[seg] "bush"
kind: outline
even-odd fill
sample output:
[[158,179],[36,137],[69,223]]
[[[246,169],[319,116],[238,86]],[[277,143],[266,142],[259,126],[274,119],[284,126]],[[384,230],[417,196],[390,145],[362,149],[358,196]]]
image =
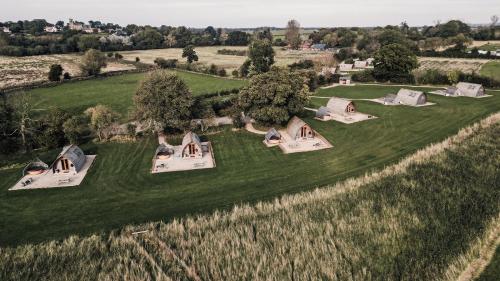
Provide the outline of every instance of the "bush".
[[135,62],[140,62],[140,58],[138,57],[136,57],[135,60]]
[[239,71],[237,70],[233,70],[232,72],[232,76],[235,77],[239,77]]
[[226,77],[227,75],[227,73],[225,69],[224,68],[220,68],[222,69],[219,69],[217,75],[221,76],[222,77]]
[[375,79],[373,75],[373,70],[369,69],[367,70],[365,70],[354,73],[351,78],[353,81],[360,82],[375,82]]
[[314,62],[311,60],[307,59],[305,60],[301,60],[292,64],[288,65],[288,67],[292,70],[306,69],[310,69],[314,67]]
[[226,49],[222,49],[217,51],[217,54],[225,55],[242,56],[247,56],[247,50],[236,50]]
[[113,52],[108,52],[107,55],[108,58],[112,58],[113,56]]
[[172,59],[156,58],[154,61],[155,64],[161,68],[165,69],[168,68],[175,68],[177,65],[178,60],[176,59]]
[[48,76],[49,81],[60,81],[63,70],[62,66],[59,64],[52,64],[50,67],[49,73]]
[[216,65],[215,64],[211,64],[208,71],[209,74],[216,75],[218,70]]
[[136,136],[136,132],[137,126],[135,124],[129,123],[126,125],[126,129],[127,133],[130,137],[134,137]]
[[87,117],[81,115],[77,115],[70,118],[64,122],[63,127],[63,131],[67,140],[72,144],[79,144],[83,141],[84,137],[88,135],[90,132],[88,125],[89,121]]
[[114,54],[115,59],[123,59],[123,56],[121,54],[117,53]]
[[449,84],[449,80],[446,74],[439,71],[440,70],[434,69],[430,69],[426,70],[420,71],[415,71],[414,74],[416,83],[421,84]]
[[67,80],[71,79],[71,77],[70,73],[66,72],[65,72],[63,76],[64,81],[65,80]]

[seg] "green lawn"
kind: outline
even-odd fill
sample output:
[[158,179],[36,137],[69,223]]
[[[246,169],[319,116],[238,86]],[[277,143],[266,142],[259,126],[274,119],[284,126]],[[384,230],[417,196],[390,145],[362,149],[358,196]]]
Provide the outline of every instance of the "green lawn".
[[[140,82],[145,77],[144,73],[137,74],[128,74],[95,80],[90,80],[64,84],[59,86],[48,88],[40,88],[30,91],[33,97],[35,109],[43,111],[51,107],[59,107],[75,113],[82,112],[87,108],[99,104],[105,104],[121,114],[123,120],[127,120],[131,108],[133,104],[133,96]],[[247,81],[215,77],[206,75],[187,72],[177,71],[177,73],[187,84],[195,96],[206,93],[223,90],[227,90],[242,87]]]
[[483,45],[477,48],[480,50],[491,51],[495,51],[499,49],[500,49],[500,44],[492,44],[488,43]]
[[480,70],[480,74],[488,77],[493,78],[497,80],[500,80],[500,61],[492,61],[483,65]]
[[[65,237],[72,233],[85,234],[114,229],[126,224],[169,219],[190,214],[210,212],[216,209],[226,209],[238,203],[270,200],[285,193],[295,193],[319,187],[393,163],[427,145],[441,140],[462,128],[500,109],[500,93],[489,92],[493,97],[481,99],[451,98],[429,95],[429,100],[438,104],[421,108],[401,106],[387,106],[365,101],[357,101],[358,111],[377,115],[378,119],[347,125],[334,122],[323,122],[312,119],[314,113],[308,112],[305,119],[334,145],[332,149],[314,152],[284,155],[279,148],[268,149],[262,143],[262,137],[242,131],[233,132],[227,127],[223,132],[209,136],[214,148],[217,167],[213,169],[151,175],[149,171],[156,144],[154,139],[148,139],[135,143],[88,144],[83,146],[85,152],[99,154],[81,187],[71,188],[10,192],[6,190],[19,179],[22,168],[0,170],[0,245],[11,245]],[[326,96],[336,95],[346,97],[373,98],[397,91],[397,87],[357,86],[335,88],[319,91],[317,95]],[[327,99],[313,99],[313,105],[326,104]],[[56,155],[57,151],[44,155],[49,160]],[[50,95],[50,89],[44,89],[46,96]]]

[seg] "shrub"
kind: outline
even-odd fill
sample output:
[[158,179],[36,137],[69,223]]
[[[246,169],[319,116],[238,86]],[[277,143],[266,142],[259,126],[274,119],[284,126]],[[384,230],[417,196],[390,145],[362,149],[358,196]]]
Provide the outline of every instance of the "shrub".
[[90,132],[88,125],[89,121],[86,116],[79,115],[75,115],[70,118],[64,122],[63,127],[63,131],[66,138],[71,144],[81,144],[85,136],[87,136]]
[[351,78],[352,78],[353,81],[362,82],[374,82],[375,80],[375,79],[373,75],[373,70],[369,69],[367,70],[365,70],[354,73]]
[[168,68],[175,68],[177,65],[178,60],[176,59],[172,59],[156,58],[154,61],[155,64],[161,68],[165,69]]
[[63,70],[62,66],[59,64],[52,64],[49,71],[48,78],[51,81],[60,81]]
[[208,71],[209,74],[215,75],[217,74],[217,70],[218,70],[216,65],[215,64],[211,64]]
[[416,71],[414,72],[415,80],[418,84],[448,84],[449,80],[446,74],[443,73],[436,69],[428,69],[426,70],[420,71]]
[[127,133],[130,137],[134,137],[136,136],[136,132],[137,126],[135,124],[129,123],[126,125],[126,129]]
[[227,75],[227,73],[225,69],[224,68],[220,68],[222,69],[219,69],[217,75],[221,76],[222,77],[226,77]]
[[123,56],[121,54],[117,53],[114,54],[115,59],[123,59]]
[[64,81],[65,80],[67,80],[71,79],[71,77],[70,73],[66,72],[65,72],[63,76]]
[[305,60],[301,60],[297,62],[293,63],[287,66],[292,70],[307,69],[310,69],[314,67],[314,63],[312,60],[306,59]]
[[107,55],[108,58],[112,58],[113,56],[113,52],[108,52]]
[[135,60],[136,62],[140,62],[140,58],[138,57],[136,57]]
[[239,71],[237,70],[233,70],[232,73],[233,78],[234,77],[238,77],[239,75]]

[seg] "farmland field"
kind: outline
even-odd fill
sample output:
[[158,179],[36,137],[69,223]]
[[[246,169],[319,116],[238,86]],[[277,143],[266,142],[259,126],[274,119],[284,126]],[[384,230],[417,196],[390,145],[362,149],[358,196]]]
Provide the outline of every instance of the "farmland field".
[[442,71],[447,72],[451,70],[459,70],[467,73],[478,72],[482,67],[491,60],[485,59],[476,59],[454,58],[445,58],[423,57],[419,57],[419,69],[423,70],[430,69],[437,69]]
[[[133,104],[133,96],[140,82],[145,77],[144,73],[126,74],[102,79],[74,82],[48,88],[38,88],[28,92],[32,97],[35,109],[39,111],[44,111],[51,107],[58,107],[76,113],[82,112],[87,108],[99,104],[106,105],[121,114],[122,120],[126,120],[129,115],[130,109]],[[194,96],[207,93],[223,90],[228,90],[241,87],[247,82],[243,80],[239,80],[215,77],[201,74],[179,71],[175,72],[185,81],[191,90]]]
[[480,74],[486,76],[496,79],[496,80],[500,80],[500,61],[492,61],[483,65],[480,71]]
[[[81,187],[73,188],[11,192],[7,191],[18,179],[27,156],[2,162],[13,167],[0,169],[0,242],[3,246],[65,237],[72,233],[84,234],[115,229],[126,224],[160,220],[167,220],[188,214],[211,212],[215,209],[227,209],[238,203],[271,199],[282,194],[300,192],[322,186],[390,164],[432,142],[439,141],[455,133],[460,129],[500,109],[500,95],[496,92],[488,92],[494,96],[482,99],[452,98],[430,95],[428,99],[438,105],[421,108],[399,106],[389,107],[374,103],[361,101],[357,102],[359,111],[375,115],[381,118],[350,125],[313,120],[313,113],[307,113],[303,118],[332,143],[334,147],[328,150],[306,153],[283,155],[279,148],[268,149],[262,143],[262,137],[243,131],[234,132],[228,128],[223,128],[221,132],[208,136],[213,145],[217,165],[215,169],[153,175],[149,173],[152,155],[158,142],[153,138],[140,140],[136,143],[120,143],[88,144],[81,146],[86,152],[99,155]],[[389,92],[395,92],[397,87],[355,86],[321,90],[316,94],[323,96],[380,97]],[[85,98],[89,104],[78,106],[83,108],[107,96],[106,91],[112,88],[125,87],[122,80],[107,80],[107,86],[97,90],[86,81],[63,85],[77,91],[80,84],[87,88],[83,93],[92,90],[95,94]],[[71,98],[62,99],[66,91],[59,88],[39,89],[44,98],[38,108],[54,105],[66,105],[71,108]],[[121,112],[127,112],[129,97],[112,98],[112,107]],[[39,155],[48,162],[57,155],[57,150]],[[326,99],[312,99],[312,105],[326,104]],[[135,87],[138,77],[130,81],[127,87]]]
[[[183,218],[167,224],[158,222],[126,227],[113,233],[81,237],[73,236],[64,240],[0,250],[0,279],[13,280],[225,280],[372,280],[467,280],[458,278],[478,255],[500,224],[500,188],[498,177],[500,144],[497,140],[500,132],[500,115],[496,114],[478,125],[462,130],[456,135],[406,158],[396,165],[385,168],[381,171],[298,195],[287,195],[268,203],[261,203],[251,206],[238,206],[231,211],[193,218]],[[277,187],[270,181],[257,186],[260,192]],[[484,272],[490,275],[481,280],[497,280],[494,269]],[[123,197],[131,195],[128,187]],[[121,212],[130,212],[129,208],[121,208]],[[143,192],[151,191],[148,185]]]
[[[249,47],[233,46],[216,46],[212,47],[196,47],[195,50],[199,58],[199,63],[208,65],[211,64],[215,64],[226,69],[230,74],[232,70],[239,68],[247,58],[244,56],[225,55],[217,54],[217,50],[223,49],[238,50],[247,50]],[[186,58],[182,58],[182,48],[170,48],[168,49],[143,50],[120,52],[126,60],[134,61],[136,57],[140,58],[141,62],[145,63],[152,64],[155,59],[159,57],[167,59],[177,59],[184,62]],[[276,56],[275,58],[277,66],[285,66],[301,59],[311,59],[319,61],[329,61],[325,57],[331,56],[331,53],[312,51],[304,52],[298,51],[282,50],[281,48],[275,47]]]

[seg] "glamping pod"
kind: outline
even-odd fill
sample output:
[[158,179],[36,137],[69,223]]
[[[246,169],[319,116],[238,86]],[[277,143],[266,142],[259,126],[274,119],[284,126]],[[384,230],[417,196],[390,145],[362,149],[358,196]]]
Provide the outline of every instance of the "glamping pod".
[[353,69],[353,64],[348,64],[342,63],[340,64],[339,65],[339,71],[352,71]]
[[265,142],[269,144],[278,144],[281,140],[282,139],[281,134],[274,128],[272,128],[266,133],[265,138]]
[[351,83],[351,77],[349,76],[343,76],[339,78],[339,84],[344,85],[350,85]]
[[426,104],[427,100],[426,94],[420,91],[416,91],[407,89],[400,89],[396,97],[395,102],[400,103],[407,105],[413,106],[422,105]]
[[330,112],[334,114],[343,115],[356,112],[356,110],[353,102],[349,100],[344,99],[335,97],[333,97],[329,99],[329,100],[326,107],[327,107]]
[[478,97],[483,96],[485,95],[485,91],[484,87],[480,84],[469,83],[465,82],[460,82],[456,85],[454,93],[455,95],[471,97]]
[[84,166],[86,161],[86,157],[83,152],[78,146],[74,145],[70,145],[64,147],[62,151],[58,156],[54,163],[53,162],[52,169],[53,173],[68,173],[77,174]]
[[202,158],[203,156],[203,152],[201,142],[199,138],[196,134],[192,132],[188,132],[184,137],[182,142],[181,151],[182,158]]
[[286,131],[291,138],[295,140],[303,140],[312,139],[315,137],[315,133],[313,129],[301,119],[295,116],[288,122],[288,123]]

